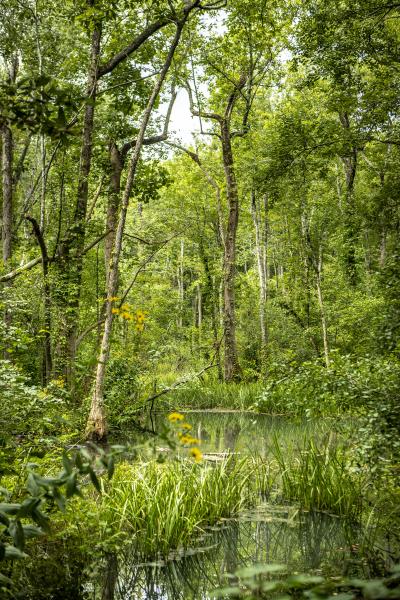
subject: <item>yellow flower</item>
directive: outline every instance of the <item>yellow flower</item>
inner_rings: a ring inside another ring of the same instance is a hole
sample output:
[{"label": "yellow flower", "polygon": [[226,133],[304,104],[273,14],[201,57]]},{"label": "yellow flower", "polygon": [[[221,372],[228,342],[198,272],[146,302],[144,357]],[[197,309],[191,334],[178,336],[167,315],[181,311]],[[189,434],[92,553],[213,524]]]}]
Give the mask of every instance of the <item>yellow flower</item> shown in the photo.
[{"label": "yellow flower", "polygon": [[119,314],[120,312],[121,311],[117,308],[112,308],[112,314]]},{"label": "yellow flower", "polygon": [[184,417],[181,413],[175,412],[174,412],[169,415],[168,416],[168,420],[171,422],[183,421]]},{"label": "yellow flower", "polygon": [[111,302],[118,301],[122,298],[118,297],[111,297],[106,299],[108,300],[106,301]]},{"label": "yellow flower", "polygon": [[200,444],[200,440],[191,436],[191,435],[184,434],[180,434],[179,437],[181,443],[185,445],[187,445]]},{"label": "yellow flower", "polygon": [[189,452],[190,456],[192,456],[196,462],[201,462],[203,456],[199,448],[195,447],[193,448],[191,448]]},{"label": "yellow flower", "polygon": [[121,307],[123,311],[125,311],[129,312],[129,311],[131,307],[129,304],[123,304],[122,307]]},{"label": "yellow flower", "polygon": [[188,431],[192,429],[192,425],[191,425],[188,423],[180,423],[179,427],[187,431]]}]

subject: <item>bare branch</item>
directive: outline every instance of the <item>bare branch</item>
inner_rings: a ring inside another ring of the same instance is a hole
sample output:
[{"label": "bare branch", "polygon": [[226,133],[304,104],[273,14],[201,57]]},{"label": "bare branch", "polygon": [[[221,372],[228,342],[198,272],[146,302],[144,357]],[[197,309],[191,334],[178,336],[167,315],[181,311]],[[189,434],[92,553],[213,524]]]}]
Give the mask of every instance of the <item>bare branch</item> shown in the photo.
[{"label": "bare branch", "polygon": [[93,212],[98,200],[102,190],[103,182],[104,184],[105,175],[103,175],[101,179],[98,187],[94,195],[94,197],[92,203],[89,208],[86,219],[87,223],[91,218]]},{"label": "bare branch", "polygon": [[42,261],[44,268],[46,267],[49,260],[46,243],[45,242],[42,232],[38,223],[34,217],[27,215],[25,218],[32,224],[33,232],[36,238],[41,251]]},{"label": "bare branch", "polygon": [[103,76],[111,72],[123,61],[134,52],[140,48],[150,37],[162,28],[171,23],[171,17],[169,16],[158,20],[151,24],[142,32],[127,46],[117,53],[106,63],[99,66],[98,73],[99,80]]},{"label": "bare branch", "polygon": [[82,250],[81,255],[85,255],[87,253],[94,247],[99,243],[106,237],[115,230],[111,229],[102,234],[92,242],[92,243]]}]

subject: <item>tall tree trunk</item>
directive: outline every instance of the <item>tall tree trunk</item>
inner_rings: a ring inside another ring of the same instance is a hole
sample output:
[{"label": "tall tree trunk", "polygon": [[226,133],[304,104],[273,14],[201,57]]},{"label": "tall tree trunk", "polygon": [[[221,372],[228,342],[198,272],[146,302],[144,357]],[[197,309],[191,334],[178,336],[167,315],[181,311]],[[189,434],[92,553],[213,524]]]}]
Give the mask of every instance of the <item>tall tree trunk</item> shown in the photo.
[{"label": "tall tree trunk", "polygon": [[236,336],[235,293],[236,258],[236,239],[239,215],[239,201],[237,184],[235,175],[233,155],[231,143],[229,122],[225,118],[221,123],[222,152],[226,184],[226,189],[228,205],[228,216],[226,229],[223,277],[224,293],[224,376],[226,383],[241,379],[241,371],[238,359]]},{"label": "tall tree trunk", "polygon": [[265,207],[265,213],[264,236],[261,231],[262,223],[261,207],[257,205],[256,195],[253,189],[251,193],[251,211],[255,232],[256,252],[259,283],[259,311],[261,342],[261,373],[266,374],[266,367],[268,335],[266,312],[267,300],[267,250],[266,246],[267,240],[267,204]]},{"label": "tall tree trunk", "polygon": [[[6,270],[10,270],[12,254],[13,220],[13,137],[11,129],[5,124],[2,130],[2,188],[3,196],[2,219],[2,254],[3,266]],[[4,311],[4,321],[7,328],[11,325],[11,312],[7,304]],[[8,287],[12,282],[4,284]]]},{"label": "tall tree trunk", "polygon": [[327,367],[331,366],[330,365],[329,350],[329,345],[327,327],[326,317],[324,304],[323,299],[321,283],[322,267],[322,249],[320,245],[318,252],[318,257],[316,267],[316,280],[318,301],[320,312],[321,323],[323,338],[324,352],[325,362]]},{"label": "tall tree trunk", "polygon": [[46,245],[41,227],[33,217],[27,215],[26,219],[32,224],[33,232],[40,248],[42,259],[42,265],[44,292],[44,297],[43,301],[44,307],[44,357],[43,384],[45,385],[50,381],[52,374],[52,362],[51,339],[52,330],[51,309],[51,293],[49,279],[49,258]]},{"label": "tall tree trunk", "polygon": [[2,175],[3,197],[2,222],[2,259],[5,266],[11,260],[12,254],[13,215],[13,137],[11,129],[4,124],[2,134]]},{"label": "tall tree trunk", "polygon": [[[354,187],[357,168],[358,151],[354,145],[351,145],[347,154],[340,157],[344,166],[346,186],[344,213],[344,237],[345,265],[348,278],[351,285],[355,286],[357,282],[356,255],[357,233],[355,219],[355,204]],[[345,112],[339,114],[341,124],[346,136],[349,136],[351,132],[349,115]]]},{"label": "tall tree trunk", "polygon": [[118,220],[118,215],[120,199],[120,192],[121,176],[124,164],[123,158],[118,148],[114,142],[111,142],[109,152],[111,172],[106,221],[106,231],[110,232],[105,239],[105,245],[104,249],[105,255],[105,260],[106,282],[108,279],[109,271],[111,263],[112,251],[114,244]]},{"label": "tall tree trunk", "polygon": [[184,16],[177,24],[176,32],[163,67],[154,87],[145,110],[130,162],[125,188],[121,204],[121,208],[107,285],[107,291],[106,314],[100,351],[96,371],[96,376],[91,405],[86,428],[86,434],[90,439],[104,440],[107,435],[107,426],[104,405],[104,386],[106,370],[110,349],[113,319],[112,303],[109,299],[117,294],[119,266],[127,213],[130,198],[143,143],[145,134],[154,106],[172,62],[175,51],[179,43],[184,25],[190,12],[185,9]]},{"label": "tall tree trunk", "polygon": [[[67,290],[65,287],[65,274],[62,282],[64,289],[61,294],[68,294],[68,313],[64,320],[65,330],[61,335],[63,346],[60,358],[62,362],[57,368],[58,372],[63,371],[64,376],[70,387],[74,384],[74,364],[76,352],[76,341],[79,322],[79,308],[83,262],[83,252],[85,241],[87,205],[88,201],[88,183],[91,167],[94,119],[100,50],[101,34],[101,23],[96,22],[91,37],[90,60],[86,90],[87,100],[83,123],[82,140],[78,181],[78,187],[73,222],[67,235],[60,245],[59,256],[59,270],[65,270],[68,274]],[[93,6],[95,0],[88,0],[88,5]]]},{"label": "tall tree trunk", "polygon": [[180,250],[178,263],[177,270],[178,298],[178,313],[177,324],[181,329],[183,326],[183,320],[184,298],[184,241],[185,240],[181,239],[180,246]]}]

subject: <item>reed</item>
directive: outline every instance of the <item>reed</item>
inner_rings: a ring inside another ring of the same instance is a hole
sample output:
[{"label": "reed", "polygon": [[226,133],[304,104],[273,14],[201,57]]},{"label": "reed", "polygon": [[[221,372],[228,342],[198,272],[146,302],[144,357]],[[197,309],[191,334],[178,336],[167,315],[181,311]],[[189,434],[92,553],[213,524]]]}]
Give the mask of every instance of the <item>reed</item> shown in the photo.
[{"label": "reed", "polygon": [[367,483],[363,476],[351,472],[349,468],[349,462],[344,450],[330,440],[319,446],[312,440],[307,440],[302,448],[286,447],[285,453],[275,437],[271,449],[279,471],[280,489],[282,494],[286,500],[295,500],[305,509],[323,510],[352,519],[356,519],[361,515]]},{"label": "reed", "polygon": [[138,554],[144,557],[167,556],[171,550],[185,547],[201,534],[206,526],[211,526],[221,519],[235,514],[254,498],[255,488],[254,481],[250,474],[247,460],[236,460],[232,457],[216,465],[199,465],[185,461],[161,464],[154,461],[135,465],[124,464],[119,466],[112,481],[102,495],[98,509],[102,526],[102,539],[116,537],[122,533],[132,541]]},{"label": "reed", "polygon": [[250,383],[234,385],[234,386],[222,383],[212,382],[208,382],[206,385],[193,383],[177,389],[165,399],[166,404],[171,408],[180,409],[207,409],[220,408],[242,410],[250,410],[263,390],[262,383]]}]

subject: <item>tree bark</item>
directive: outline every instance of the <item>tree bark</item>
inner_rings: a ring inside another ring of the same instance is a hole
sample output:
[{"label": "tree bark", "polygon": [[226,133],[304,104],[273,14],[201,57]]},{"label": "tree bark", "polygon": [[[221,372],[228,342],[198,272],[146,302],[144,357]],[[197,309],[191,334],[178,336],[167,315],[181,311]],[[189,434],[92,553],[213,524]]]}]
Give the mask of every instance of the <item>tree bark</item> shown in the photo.
[{"label": "tree bark", "polygon": [[[358,152],[357,147],[352,143],[346,155],[340,156],[344,167],[346,187],[345,192],[344,217],[344,254],[346,270],[349,281],[352,286],[356,286],[357,280],[356,255],[357,233],[355,219],[355,204],[354,187],[357,168]],[[351,131],[349,115],[345,112],[339,114],[340,121],[346,136],[350,136]]]},{"label": "tree bark", "polygon": [[[74,364],[76,352],[76,341],[79,322],[79,308],[86,228],[86,221],[88,198],[88,183],[91,166],[95,107],[98,76],[98,66],[100,54],[101,30],[101,23],[95,23],[91,38],[90,61],[87,79],[86,92],[87,99],[83,121],[82,140],[77,195],[72,225],[61,243],[57,257],[61,288],[55,296],[62,301],[59,307],[61,314],[65,309],[65,303],[68,307],[68,313],[62,317],[63,323],[63,330],[60,334],[56,371],[63,375],[70,389],[73,385],[74,377]],[[93,0],[88,0],[88,5],[93,6]]]},{"label": "tree bark", "polygon": [[235,295],[236,253],[236,239],[239,216],[239,201],[232,149],[229,123],[224,120],[221,124],[221,132],[222,152],[226,184],[226,190],[228,205],[228,215],[225,239],[224,267],[223,272],[224,294],[224,378],[227,383],[241,379],[241,370],[238,359],[236,336]]},{"label": "tree bark", "polygon": [[267,250],[266,246],[267,242],[267,200],[265,197],[265,212],[264,237],[261,230],[262,224],[261,207],[257,205],[256,195],[253,189],[251,193],[251,211],[255,232],[256,253],[259,282],[259,311],[261,342],[261,373],[266,374],[266,365],[268,337],[268,333],[266,313],[267,299]]},{"label": "tree bark", "polygon": [[2,174],[3,196],[2,223],[2,258],[5,267],[11,259],[12,255],[13,214],[13,137],[11,129],[5,125],[2,132]]},{"label": "tree bark", "polygon": [[43,384],[45,385],[50,381],[52,374],[52,361],[51,338],[52,329],[51,312],[51,294],[48,276],[49,258],[46,245],[40,225],[37,222],[33,217],[27,215],[26,219],[32,224],[33,232],[40,247],[42,259],[42,267],[44,287],[44,297],[43,301],[44,305],[44,355]]},{"label": "tree bark", "polygon": [[318,257],[316,267],[316,281],[318,301],[320,311],[321,325],[323,337],[324,354],[326,366],[328,369],[330,365],[329,348],[329,342],[328,337],[326,317],[322,291],[321,281],[322,269],[322,249],[320,245],[318,252]]}]

